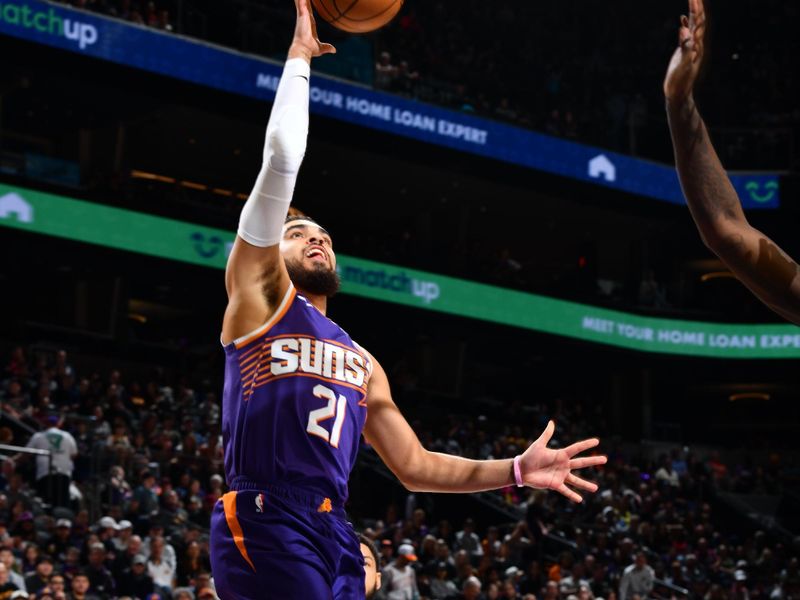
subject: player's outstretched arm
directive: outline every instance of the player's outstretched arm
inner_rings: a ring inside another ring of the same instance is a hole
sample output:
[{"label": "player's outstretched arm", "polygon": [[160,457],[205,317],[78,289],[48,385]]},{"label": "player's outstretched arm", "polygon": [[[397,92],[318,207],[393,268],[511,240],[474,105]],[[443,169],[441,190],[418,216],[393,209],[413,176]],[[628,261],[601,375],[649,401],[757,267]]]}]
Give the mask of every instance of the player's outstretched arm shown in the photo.
[{"label": "player's outstretched arm", "polygon": [[290,284],[289,278],[279,250],[283,227],[306,148],[308,125],[310,63],[312,58],[335,51],[333,47],[318,40],[313,16],[307,0],[296,0],[297,22],[294,37],[276,96],[266,133],[262,166],[253,189],[241,213],[237,237],[227,264],[226,285],[229,300],[223,323],[222,341],[228,343],[260,327],[280,303]]},{"label": "player's outstretched arm", "polygon": [[739,279],[765,303],[787,319],[800,324],[800,271],[797,264],[771,240],[748,223],[737,195],[713,147],[706,127],[698,111],[693,95],[693,89],[703,61],[705,32],[707,24],[703,0],[689,0],[689,17],[682,16],[679,32],[679,45],[672,57],[664,83],[667,111],[678,173],[689,208],[704,242],[731,270]]},{"label": "player's outstretched arm", "polygon": [[[392,399],[387,377],[380,365],[373,359],[373,373],[370,380],[368,396],[368,417],[364,432],[365,437],[374,447],[384,462],[407,488],[414,491],[441,492],[475,492],[496,489],[516,483],[514,459],[478,461],[429,451],[423,448],[416,435]],[[598,439],[585,440],[559,450],[546,448],[556,425],[551,421],[543,433],[518,459],[518,473],[524,486],[558,491],[574,502],[581,502],[581,497],[575,490],[594,492],[598,490],[595,484],[577,476],[573,471],[606,463],[606,456],[576,457],[581,453],[598,445]]]}]

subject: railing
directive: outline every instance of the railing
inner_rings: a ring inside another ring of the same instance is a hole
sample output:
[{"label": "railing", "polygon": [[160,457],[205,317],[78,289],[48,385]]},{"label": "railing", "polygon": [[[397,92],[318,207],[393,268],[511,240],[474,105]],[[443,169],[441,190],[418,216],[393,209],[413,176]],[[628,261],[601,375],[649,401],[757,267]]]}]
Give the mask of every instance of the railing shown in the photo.
[{"label": "railing", "polygon": [[[17,454],[26,454],[36,456],[46,456],[48,459],[48,475],[52,475],[53,471],[53,454],[51,451],[47,450],[36,449],[12,445],[0,444],[0,452],[13,452]],[[52,478],[48,478],[48,496],[52,499],[53,485]],[[2,456],[2,460],[7,460],[10,457]]]}]

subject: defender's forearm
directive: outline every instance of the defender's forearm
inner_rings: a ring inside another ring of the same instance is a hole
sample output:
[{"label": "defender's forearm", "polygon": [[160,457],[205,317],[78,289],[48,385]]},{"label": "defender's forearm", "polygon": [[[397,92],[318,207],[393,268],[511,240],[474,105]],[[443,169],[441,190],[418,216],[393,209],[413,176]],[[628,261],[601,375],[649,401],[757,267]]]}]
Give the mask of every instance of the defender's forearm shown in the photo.
[{"label": "defender's forearm", "polygon": [[725,221],[736,221],[742,223],[746,221],[738,196],[725,171],[711,142],[707,129],[700,115],[692,95],[682,101],[667,101],[666,105],[670,130],[672,137],[677,169],[683,191],[693,217],[704,240],[709,246],[713,246],[722,232]]},{"label": "defender's forearm", "polygon": [[412,471],[413,475],[403,483],[413,491],[467,493],[492,490],[514,484],[513,459],[493,460],[473,460],[441,453],[423,451]]}]

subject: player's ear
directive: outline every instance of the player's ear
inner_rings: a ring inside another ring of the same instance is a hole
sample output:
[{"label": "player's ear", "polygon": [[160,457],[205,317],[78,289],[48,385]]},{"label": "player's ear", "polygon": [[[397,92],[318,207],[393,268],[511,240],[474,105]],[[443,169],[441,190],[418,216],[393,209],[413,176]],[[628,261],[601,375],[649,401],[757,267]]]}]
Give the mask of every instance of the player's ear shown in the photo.
[{"label": "player's ear", "polygon": [[382,575],[379,569],[376,573],[376,582],[375,589],[380,591],[381,587],[381,579]]}]

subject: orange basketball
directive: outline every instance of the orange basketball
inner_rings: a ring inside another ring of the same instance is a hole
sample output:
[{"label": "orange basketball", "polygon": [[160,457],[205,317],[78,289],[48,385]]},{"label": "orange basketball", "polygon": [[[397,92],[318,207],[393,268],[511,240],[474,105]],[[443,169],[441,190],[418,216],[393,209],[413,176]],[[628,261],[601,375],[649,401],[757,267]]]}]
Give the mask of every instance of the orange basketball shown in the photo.
[{"label": "orange basketball", "polygon": [[320,17],[324,20],[337,28],[350,33],[364,33],[373,31],[387,24],[399,11],[403,4],[403,0],[312,0],[313,6]]}]

